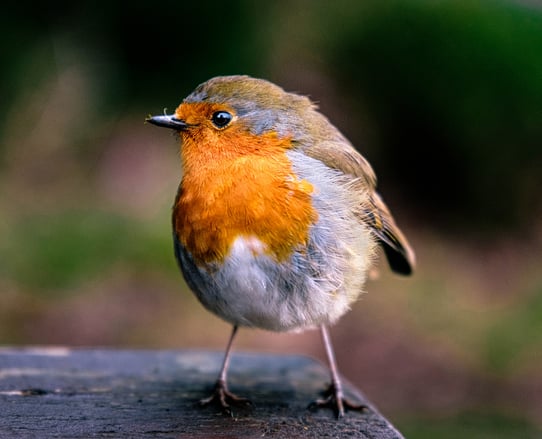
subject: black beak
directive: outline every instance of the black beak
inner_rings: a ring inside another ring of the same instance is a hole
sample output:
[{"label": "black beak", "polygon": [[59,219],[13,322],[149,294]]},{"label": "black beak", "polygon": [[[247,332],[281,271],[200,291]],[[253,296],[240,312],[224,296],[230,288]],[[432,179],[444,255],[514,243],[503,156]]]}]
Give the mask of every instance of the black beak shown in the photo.
[{"label": "black beak", "polygon": [[178,119],[173,115],[161,115],[159,116],[152,116],[147,118],[146,121],[147,122],[157,126],[162,127],[173,129],[178,131],[182,131],[186,129],[189,125],[185,121]]}]

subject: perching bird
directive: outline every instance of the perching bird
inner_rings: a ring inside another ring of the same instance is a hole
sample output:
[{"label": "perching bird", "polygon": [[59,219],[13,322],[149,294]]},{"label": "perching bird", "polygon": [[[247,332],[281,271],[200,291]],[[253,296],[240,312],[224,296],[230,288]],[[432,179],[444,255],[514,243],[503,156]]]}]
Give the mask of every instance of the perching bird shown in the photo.
[{"label": "perching bird", "polygon": [[246,76],[225,76],[214,78],[200,85],[179,105],[174,114],[149,117],[148,123],[175,130],[180,136],[183,175],[174,204],[172,218],[175,255],[188,285],[206,308],[233,325],[223,364],[213,394],[201,403],[217,402],[228,412],[231,404],[248,401],[228,391],[227,374],[232,344],[238,327],[253,327],[276,331],[290,331],[320,327],[330,366],[332,382],[324,399],[317,400],[316,405],[332,407],[341,418],[346,408],[361,408],[345,399],[327,328],[343,315],[361,293],[378,244],[382,246],[392,269],[401,274],[411,274],[415,263],[414,253],[376,190],[376,177],[370,165],[307,97],[287,92],[270,82]]}]

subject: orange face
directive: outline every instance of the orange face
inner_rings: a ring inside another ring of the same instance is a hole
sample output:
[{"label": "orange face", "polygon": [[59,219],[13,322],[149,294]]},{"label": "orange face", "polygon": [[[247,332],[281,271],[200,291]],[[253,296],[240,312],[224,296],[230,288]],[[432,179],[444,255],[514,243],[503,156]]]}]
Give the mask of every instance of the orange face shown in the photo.
[{"label": "orange face", "polygon": [[[191,254],[197,263],[208,263],[223,260],[237,237],[256,238],[262,244],[254,247],[254,252],[262,252],[280,261],[290,256],[294,250],[307,245],[309,226],[316,221],[318,216],[311,203],[311,195],[315,189],[310,183],[297,177],[293,172],[291,163],[286,153],[291,147],[291,138],[280,138],[273,132],[255,136],[248,130],[232,108],[222,104],[200,102],[180,104],[174,116],[186,122],[190,127],[180,133],[182,140],[181,152],[184,174],[174,208],[173,225],[178,238]],[[225,127],[216,127],[213,122],[213,115],[226,110],[232,117]]]}]

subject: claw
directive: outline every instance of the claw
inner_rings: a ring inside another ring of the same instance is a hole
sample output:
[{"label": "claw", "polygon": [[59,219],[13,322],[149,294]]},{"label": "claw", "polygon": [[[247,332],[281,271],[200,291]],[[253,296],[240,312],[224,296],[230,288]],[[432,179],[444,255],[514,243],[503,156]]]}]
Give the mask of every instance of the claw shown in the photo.
[{"label": "claw", "polygon": [[310,404],[309,408],[313,408],[317,409],[322,408],[329,408],[334,411],[338,419],[342,418],[345,414],[345,410],[363,411],[369,408],[363,404],[357,404],[344,397],[341,389],[336,387],[334,384],[330,384],[328,388],[323,393],[323,398],[320,398]]},{"label": "claw", "polygon": [[201,399],[199,402],[199,406],[206,406],[215,403],[219,405],[224,413],[233,416],[231,405],[236,405],[238,406],[243,405],[248,406],[252,406],[252,402],[248,399],[243,397],[240,397],[229,391],[225,382],[220,380],[219,379],[216,383],[213,393],[209,397]]}]

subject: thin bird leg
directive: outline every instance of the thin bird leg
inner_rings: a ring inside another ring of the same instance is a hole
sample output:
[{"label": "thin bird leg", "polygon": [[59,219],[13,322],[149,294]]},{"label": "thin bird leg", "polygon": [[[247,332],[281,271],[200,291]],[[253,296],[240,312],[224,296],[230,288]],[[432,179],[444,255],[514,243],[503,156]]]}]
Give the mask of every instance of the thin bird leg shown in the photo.
[{"label": "thin bird leg", "polygon": [[229,366],[232,345],[238,329],[238,326],[234,326],[229,340],[227,346],[222,366],[212,394],[208,397],[200,400],[199,402],[201,406],[205,406],[215,402],[219,404],[225,413],[232,414],[230,404],[251,404],[250,400],[238,396],[228,390],[227,381],[227,374]]},{"label": "thin bird leg", "polygon": [[312,405],[318,408],[326,407],[334,410],[338,418],[343,418],[346,409],[361,411],[367,407],[362,404],[356,404],[345,398],[335,358],[335,356],[328,329],[326,325],[321,325],[321,333],[331,373],[331,383],[327,390],[324,393],[324,398],[316,400]]}]

